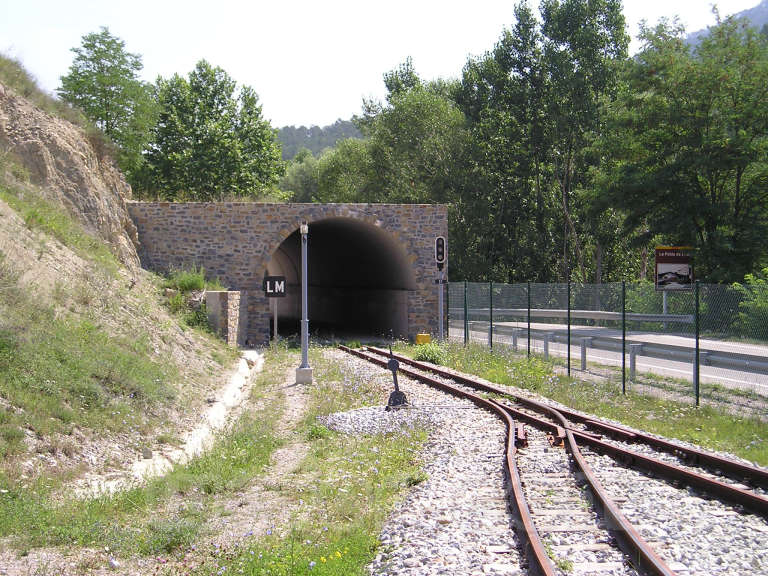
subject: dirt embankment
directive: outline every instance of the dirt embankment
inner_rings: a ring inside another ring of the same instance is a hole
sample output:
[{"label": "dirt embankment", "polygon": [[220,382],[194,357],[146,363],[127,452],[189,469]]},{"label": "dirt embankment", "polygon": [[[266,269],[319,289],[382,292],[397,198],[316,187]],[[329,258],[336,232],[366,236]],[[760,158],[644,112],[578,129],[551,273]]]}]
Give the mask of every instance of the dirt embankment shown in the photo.
[{"label": "dirt embankment", "polygon": [[[28,451],[3,463],[33,477],[56,470],[77,474],[118,473],[129,468],[142,452],[141,447],[157,447],[156,436],[181,437],[199,424],[212,399],[226,383],[235,360],[222,343],[181,325],[162,303],[157,278],[139,267],[136,230],[124,205],[132,191],[110,157],[95,150],[82,128],[44,112],[0,83],[0,180],[19,195],[43,196],[53,205],[65,208],[91,234],[106,241],[123,265],[115,274],[103,270],[100,265],[29,224],[10,205],[0,200],[0,264],[11,273],[33,307],[53,309],[58,317],[88,320],[112,337],[128,341],[145,341],[149,344],[148,361],[174,364],[177,376],[171,384],[175,398],[151,408],[152,421],[162,423],[149,438],[135,429],[116,434],[74,426],[73,438],[40,437],[25,430]],[[0,300],[0,330],[23,331],[24,326],[4,325],[3,308],[14,304]],[[0,407],[19,410],[0,397]],[[12,171],[24,173],[22,178],[12,175]],[[60,451],[62,443],[69,449]]]},{"label": "dirt embankment", "polygon": [[42,111],[0,83],[0,154],[9,154],[27,170],[31,183],[37,186],[48,199],[63,206],[85,226],[86,230],[102,238],[110,244],[121,262],[132,268],[138,267],[139,261],[136,248],[138,241],[135,227],[126,209],[125,201],[131,197],[131,189],[109,155],[97,151],[89,140],[83,129]]}]

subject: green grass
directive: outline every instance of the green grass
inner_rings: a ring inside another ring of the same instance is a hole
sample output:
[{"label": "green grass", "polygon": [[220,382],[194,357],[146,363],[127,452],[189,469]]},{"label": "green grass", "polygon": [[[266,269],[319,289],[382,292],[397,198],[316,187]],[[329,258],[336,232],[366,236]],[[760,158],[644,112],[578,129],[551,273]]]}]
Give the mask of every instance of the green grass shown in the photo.
[{"label": "green grass", "polygon": [[391,383],[391,376],[383,373],[376,377],[363,379],[346,363],[329,362],[323,356],[321,347],[309,346],[309,361],[314,370],[315,384],[308,390],[311,400],[302,423],[303,431],[316,426],[317,417],[335,412],[341,412],[360,406],[381,405],[386,402],[386,397],[382,396],[377,378]]},{"label": "green grass", "polygon": [[382,399],[376,385],[341,365],[324,360],[319,348],[310,348],[310,362],[315,372],[315,383],[307,389],[311,396],[306,416],[295,434],[310,445],[308,454],[295,473],[300,480],[294,485],[288,483],[277,488],[297,505],[289,525],[273,527],[265,534],[258,535],[246,546],[221,550],[214,561],[202,563],[195,574],[216,574],[223,566],[227,573],[286,575],[302,574],[347,576],[367,574],[366,567],[373,559],[380,544],[378,539],[382,525],[394,504],[408,488],[427,479],[420,467],[419,452],[427,436],[423,429],[410,429],[398,435],[343,435],[317,424],[316,416],[372,403],[381,404]]},{"label": "green grass", "polygon": [[[204,454],[185,465],[176,466],[166,476],[152,480],[144,485],[112,494],[83,500],[71,499],[63,501],[54,494],[56,483],[43,479],[30,486],[0,482],[0,537],[10,537],[14,546],[22,550],[44,546],[107,546],[117,554],[131,555],[135,552],[145,555],[170,553],[189,546],[197,537],[218,495],[235,493],[246,485],[265,468],[280,442],[274,431],[274,423],[282,408],[281,400],[273,398],[257,411],[248,411]],[[173,512],[164,511],[171,498],[181,498],[185,504]],[[265,386],[275,374],[266,370],[254,386]]]},{"label": "green grass", "polygon": [[[218,564],[230,566],[237,573],[282,575],[297,574],[346,575],[365,574],[365,567],[372,561],[379,546],[378,536],[382,525],[397,498],[407,488],[426,479],[419,470],[418,449],[427,436],[425,432],[418,430],[401,435],[352,437],[332,433],[312,439],[311,452],[299,471],[308,478],[316,478],[295,497],[301,497],[298,514],[288,527],[277,529],[245,548],[226,551]],[[215,568],[207,566],[200,573],[215,573]]]},{"label": "green grass", "polygon": [[418,448],[426,435],[422,430],[403,435],[352,437],[335,434],[313,441],[310,455],[301,466],[304,474],[317,478],[306,490],[300,509],[300,517],[288,527],[253,545],[232,561],[233,568],[243,568],[245,574],[316,574],[339,575],[364,574],[377,549],[380,528],[397,496],[419,476]]},{"label": "green grass", "polygon": [[[576,378],[569,379],[554,372],[552,365],[536,357],[529,358],[499,347],[491,353],[484,345],[471,344],[465,348],[461,344],[448,343],[443,345],[446,366],[480,376],[501,385],[514,386],[535,392],[578,410],[619,421],[630,426],[697,444],[715,450],[727,451],[762,465],[768,466],[768,422],[745,415],[737,415],[710,405],[697,407],[692,404],[631,391],[623,396],[612,382],[582,381]],[[412,355],[417,348],[400,342],[397,347],[400,352]]]},{"label": "green grass", "polygon": [[[99,430],[121,431],[136,428],[142,429],[149,424],[148,412],[175,397],[170,383],[177,377],[177,370],[169,364],[152,360],[148,339],[140,337],[130,339],[111,336],[93,321],[57,311],[38,302],[21,287],[5,265],[0,253],[0,276],[5,284],[3,298],[0,302],[0,394],[13,408],[0,410],[0,453],[4,458],[26,451],[23,441],[25,430],[48,442],[48,449],[53,453],[68,446],[67,437],[76,426]],[[55,438],[64,434],[64,440]]]}]

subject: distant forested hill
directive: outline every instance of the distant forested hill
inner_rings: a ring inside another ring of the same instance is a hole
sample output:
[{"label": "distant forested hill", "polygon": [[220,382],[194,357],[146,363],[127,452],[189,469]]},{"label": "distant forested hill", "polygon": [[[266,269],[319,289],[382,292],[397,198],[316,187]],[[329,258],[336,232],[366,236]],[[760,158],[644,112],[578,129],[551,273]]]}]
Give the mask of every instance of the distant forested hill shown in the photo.
[{"label": "distant forested hill", "polygon": [[[751,8],[735,14],[735,18],[745,18],[750,22],[752,27],[756,28],[765,32],[768,31],[768,0],[762,0],[759,4]],[[708,34],[708,29],[694,31],[688,35],[687,40],[690,44],[697,45],[703,37]]]},{"label": "distant forested hill", "polygon": [[360,138],[361,134],[352,121],[339,119],[334,124],[323,127],[313,126],[309,127],[301,126],[287,126],[278,130],[278,138],[282,145],[282,160],[291,160],[301,148],[308,148],[316,157],[325,149],[334,147],[337,141],[347,138]]}]

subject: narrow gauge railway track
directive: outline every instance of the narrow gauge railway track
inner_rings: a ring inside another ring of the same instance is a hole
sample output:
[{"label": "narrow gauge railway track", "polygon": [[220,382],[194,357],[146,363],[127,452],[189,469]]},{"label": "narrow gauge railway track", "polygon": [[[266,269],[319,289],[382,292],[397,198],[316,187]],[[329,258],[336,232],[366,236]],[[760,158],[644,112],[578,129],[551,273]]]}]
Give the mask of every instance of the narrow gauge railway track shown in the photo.
[{"label": "narrow gauge railway track", "polygon": [[[626,557],[611,553],[611,544],[614,535],[629,559],[629,564],[639,566],[646,574],[661,575],[671,575],[675,574],[643,539],[635,528],[623,515],[616,504],[608,497],[586,461],[581,455],[572,432],[567,426],[565,420],[555,409],[547,407],[550,415],[562,421],[562,437],[567,441],[569,450],[594,496],[605,520],[605,524],[601,526],[591,518],[580,531],[589,533],[594,541],[581,546],[581,550],[609,551],[601,556],[602,567],[596,563],[590,566],[590,571],[596,573],[625,568],[628,575],[637,573],[627,566]],[[527,545],[526,553],[531,573],[552,576],[562,573],[554,565],[548,554],[547,547],[541,537],[529,505],[516,463],[515,424],[509,408],[466,389],[466,382],[459,386],[453,385],[419,371],[400,366],[400,371],[408,376],[454,395],[466,398],[478,405],[495,413],[505,421],[507,429],[507,445],[505,460],[511,492],[510,503],[515,513]],[[384,367],[388,364],[383,351],[374,349],[369,352],[355,350],[342,346],[344,351]],[[542,510],[539,525],[547,519],[542,501],[546,496],[539,495],[535,505]],[[565,499],[578,503],[580,498],[572,493],[576,484],[570,483],[571,492]],[[532,438],[532,445],[541,446],[541,438]],[[561,515],[572,516],[576,512],[561,510]],[[455,375],[447,375],[446,378],[455,379]]]},{"label": "narrow gauge railway track", "polygon": [[[695,448],[682,445],[644,433],[613,424],[608,424],[566,408],[558,406],[557,410],[563,417],[562,421],[542,417],[553,409],[548,404],[518,395],[507,389],[457,372],[414,360],[401,355],[394,355],[401,363],[458,382],[475,390],[496,394],[513,401],[515,405],[505,404],[506,408],[514,418],[546,429],[563,439],[568,431],[581,443],[600,453],[606,454],[630,466],[643,469],[671,481],[687,485],[717,499],[742,506],[749,511],[768,517],[768,470],[730,459]],[[368,351],[381,357],[388,356],[388,351],[368,346]],[[636,446],[642,447],[643,451],[632,449]]]}]

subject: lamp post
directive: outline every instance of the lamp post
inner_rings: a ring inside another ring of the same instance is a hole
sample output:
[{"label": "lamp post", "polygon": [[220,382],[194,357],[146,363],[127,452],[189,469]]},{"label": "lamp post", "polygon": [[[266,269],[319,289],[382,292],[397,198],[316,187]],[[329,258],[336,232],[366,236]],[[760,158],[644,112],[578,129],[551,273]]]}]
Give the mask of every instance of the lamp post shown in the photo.
[{"label": "lamp post", "polygon": [[301,363],[296,372],[296,384],[312,383],[313,378],[312,369],[309,364],[308,359],[308,294],[307,260],[308,223],[305,220],[300,226],[301,244],[301,264],[302,268],[301,279],[302,303],[301,337],[302,357]]}]

